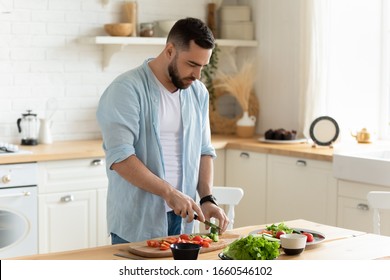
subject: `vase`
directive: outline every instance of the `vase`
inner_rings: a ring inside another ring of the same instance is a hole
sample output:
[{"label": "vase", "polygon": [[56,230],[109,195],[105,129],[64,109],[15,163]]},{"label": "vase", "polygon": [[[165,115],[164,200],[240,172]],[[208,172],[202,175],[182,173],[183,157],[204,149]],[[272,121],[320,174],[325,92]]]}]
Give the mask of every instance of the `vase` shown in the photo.
[{"label": "vase", "polygon": [[40,120],[39,139],[39,143],[42,144],[52,144],[53,142],[53,141],[51,133],[51,128],[52,124],[51,120],[41,119]]},{"label": "vase", "polygon": [[255,129],[256,117],[254,116],[249,116],[248,112],[246,110],[243,114],[243,116],[237,121],[236,126],[236,132],[237,136],[244,138],[247,138],[252,137],[255,133]]}]

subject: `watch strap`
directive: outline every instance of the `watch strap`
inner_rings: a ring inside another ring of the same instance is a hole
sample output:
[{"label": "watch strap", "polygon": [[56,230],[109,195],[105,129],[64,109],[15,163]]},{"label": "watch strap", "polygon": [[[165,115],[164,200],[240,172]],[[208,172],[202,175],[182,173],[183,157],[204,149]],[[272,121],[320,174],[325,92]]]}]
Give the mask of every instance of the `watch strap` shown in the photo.
[{"label": "watch strap", "polygon": [[201,205],[206,202],[210,202],[216,205],[217,206],[218,206],[216,198],[212,195],[207,195],[200,199],[200,205]]}]

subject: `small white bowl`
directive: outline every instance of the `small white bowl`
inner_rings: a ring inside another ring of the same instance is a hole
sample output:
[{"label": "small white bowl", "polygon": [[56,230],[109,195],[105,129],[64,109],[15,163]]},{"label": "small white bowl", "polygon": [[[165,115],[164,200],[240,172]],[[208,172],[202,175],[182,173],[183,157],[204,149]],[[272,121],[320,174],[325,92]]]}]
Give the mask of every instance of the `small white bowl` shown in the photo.
[{"label": "small white bowl", "polygon": [[306,236],[302,234],[290,233],[292,234],[284,234],[280,236],[281,248],[282,246],[283,251],[288,255],[295,255],[299,254],[303,252],[306,246],[306,244],[307,236]]}]

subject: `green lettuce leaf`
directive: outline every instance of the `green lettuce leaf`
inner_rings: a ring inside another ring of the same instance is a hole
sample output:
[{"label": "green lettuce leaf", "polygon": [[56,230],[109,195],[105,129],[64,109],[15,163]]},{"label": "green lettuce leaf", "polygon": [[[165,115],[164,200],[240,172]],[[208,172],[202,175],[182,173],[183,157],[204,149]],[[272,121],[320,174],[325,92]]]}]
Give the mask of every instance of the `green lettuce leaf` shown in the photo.
[{"label": "green lettuce leaf", "polygon": [[271,241],[267,240],[262,236],[258,236],[248,235],[248,236],[238,239],[233,242],[229,245],[223,250],[223,254],[229,258],[236,260],[271,260],[276,258],[280,255],[279,250],[280,245],[279,242]]}]

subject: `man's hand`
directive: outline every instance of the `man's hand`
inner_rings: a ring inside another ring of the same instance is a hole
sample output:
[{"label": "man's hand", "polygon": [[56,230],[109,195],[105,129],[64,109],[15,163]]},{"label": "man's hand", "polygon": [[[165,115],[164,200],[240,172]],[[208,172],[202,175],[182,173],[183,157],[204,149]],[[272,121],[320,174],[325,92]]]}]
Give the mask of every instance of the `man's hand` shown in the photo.
[{"label": "man's hand", "polygon": [[[221,229],[220,233],[218,234],[223,234],[226,230],[229,223],[230,222],[225,213],[223,209],[210,202],[206,202],[201,205],[201,207],[202,211],[206,220],[210,221],[211,218],[215,218],[219,221],[218,225]],[[206,226],[206,230],[210,229],[208,228],[210,227]]]},{"label": "man's hand", "polygon": [[205,219],[201,209],[197,203],[191,198],[187,195],[173,188],[168,195],[164,198],[168,205],[174,212],[177,215],[187,219],[188,222],[191,222],[194,218],[195,212],[198,216],[198,221],[204,221]]}]

